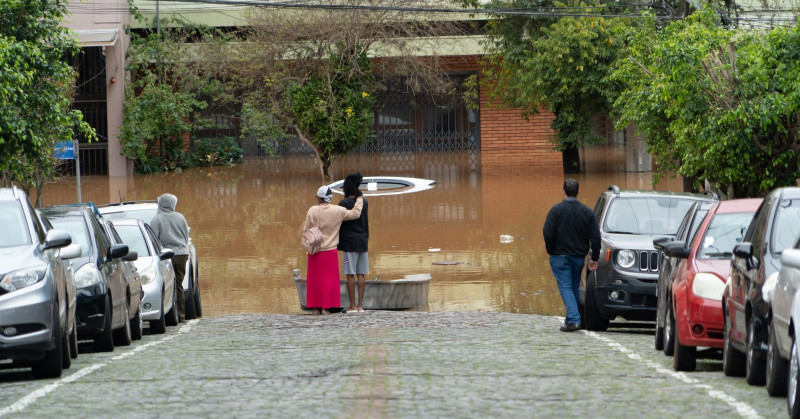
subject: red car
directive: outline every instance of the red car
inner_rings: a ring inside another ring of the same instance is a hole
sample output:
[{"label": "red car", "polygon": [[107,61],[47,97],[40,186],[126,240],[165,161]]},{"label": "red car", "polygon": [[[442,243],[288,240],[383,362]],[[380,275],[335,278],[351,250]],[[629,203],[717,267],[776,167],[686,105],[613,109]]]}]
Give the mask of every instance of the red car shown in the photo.
[{"label": "red car", "polygon": [[673,368],[678,371],[693,371],[696,367],[696,351],[698,346],[704,347],[723,348],[723,334],[722,297],[725,285],[730,273],[733,247],[740,242],[762,199],[738,199],[718,202],[711,208],[689,244],[679,241],[668,243],[663,247],[667,256],[681,259],[671,287],[672,302],[670,323],[675,334]]}]

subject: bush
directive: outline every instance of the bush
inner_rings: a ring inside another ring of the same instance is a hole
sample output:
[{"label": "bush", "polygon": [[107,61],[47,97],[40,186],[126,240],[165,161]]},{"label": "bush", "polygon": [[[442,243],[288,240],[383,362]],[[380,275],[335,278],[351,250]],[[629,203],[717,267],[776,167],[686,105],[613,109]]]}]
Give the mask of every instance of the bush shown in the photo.
[{"label": "bush", "polygon": [[195,165],[200,166],[232,165],[242,161],[243,151],[234,137],[229,137],[201,138],[195,140],[193,144],[192,160]]}]

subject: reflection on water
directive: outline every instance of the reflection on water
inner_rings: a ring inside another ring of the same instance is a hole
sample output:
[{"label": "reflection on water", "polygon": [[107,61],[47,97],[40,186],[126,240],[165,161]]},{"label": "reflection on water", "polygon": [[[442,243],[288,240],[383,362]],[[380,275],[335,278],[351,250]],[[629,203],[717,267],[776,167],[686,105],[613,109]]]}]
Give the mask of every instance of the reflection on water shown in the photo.
[{"label": "reflection on water", "polygon": [[[564,315],[564,309],[550,270],[542,238],[542,225],[549,208],[562,199],[563,173],[534,171],[524,175],[481,172],[478,154],[406,154],[381,156],[352,156],[336,161],[332,173],[337,180],[354,170],[366,175],[405,176],[436,180],[435,188],[415,194],[369,197],[370,242],[369,253],[371,272],[367,278],[396,279],[408,274],[431,273],[428,311],[483,310]],[[277,160],[252,158],[235,167],[195,169],[177,173],[138,176],[129,178],[83,177],[82,199],[100,204],[122,200],[153,200],[166,191],[179,197],[177,209],[187,217],[198,253],[203,309],[206,316],[240,313],[300,313],[299,304],[291,273],[298,267],[306,275],[306,256],[298,242],[307,208],[315,203],[315,192],[323,182],[311,156],[293,156]],[[586,173],[576,176],[581,186],[579,199],[592,208],[598,195],[612,183],[624,188],[650,188],[651,173],[624,173],[624,148],[617,146],[601,146],[586,148]],[[75,202],[77,193],[73,179],[48,186],[42,199],[45,205]],[[680,179],[665,179],[657,189],[681,190]],[[514,236],[510,243],[501,243],[500,235]]]}]

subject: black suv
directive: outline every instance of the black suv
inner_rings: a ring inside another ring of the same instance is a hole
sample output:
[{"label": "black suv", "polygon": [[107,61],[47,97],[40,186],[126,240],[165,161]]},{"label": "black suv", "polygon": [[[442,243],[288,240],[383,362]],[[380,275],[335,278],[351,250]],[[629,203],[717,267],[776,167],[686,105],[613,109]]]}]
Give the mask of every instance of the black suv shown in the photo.
[{"label": "black suv", "polygon": [[722,301],[724,322],[723,371],[728,376],[745,375],[748,383],[752,385],[763,385],[766,380],[766,352],[769,340],[769,327],[771,316],[771,303],[763,298],[762,287],[771,274],[776,276],[781,267],[781,254],[784,249],[793,247],[800,234],[800,187],[786,187],[773,190],[763,200],[744,236],[743,241],[734,247],[730,279],[726,285]]},{"label": "black suv", "polygon": [[131,344],[131,321],[138,323],[139,304],[142,297],[140,284],[132,284],[126,274],[123,261],[137,260],[137,252],[129,252],[128,245],[116,243],[109,236],[102,220],[93,205],[78,204],[74,205],[53,206],[42,209],[42,213],[54,227],[66,231],[72,236],[73,242],[81,246],[81,256],[73,260],[77,293],[77,306],[76,315],[78,326],[78,338],[82,340],[93,339],[96,351],[113,351],[115,345],[123,346]]},{"label": "black suv", "polygon": [[660,191],[620,190],[616,185],[612,185],[598,197],[594,210],[601,234],[601,252],[597,269],[587,273],[580,290],[583,324],[587,330],[603,331],[607,329],[610,321],[619,316],[629,320],[655,320],[657,303],[656,294],[662,252],[655,249],[652,241],[657,237],[674,237],[680,224],[693,204],[699,201],[717,201],[716,196],[711,193],[697,194]]}]

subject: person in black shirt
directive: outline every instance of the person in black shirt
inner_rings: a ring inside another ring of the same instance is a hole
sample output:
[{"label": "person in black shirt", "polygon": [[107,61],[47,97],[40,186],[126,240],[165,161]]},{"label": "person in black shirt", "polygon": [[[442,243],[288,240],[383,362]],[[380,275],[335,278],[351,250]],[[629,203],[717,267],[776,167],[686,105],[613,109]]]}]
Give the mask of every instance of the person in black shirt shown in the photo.
[{"label": "person in black shirt", "polygon": [[[347,287],[350,304],[346,309],[346,313],[355,313],[364,312],[363,305],[363,298],[365,290],[365,275],[369,273],[368,250],[369,231],[368,220],[368,205],[367,200],[362,198],[363,204],[361,215],[358,219],[343,222],[340,228],[338,250],[343,252],[343,271],[347,278]],[[359,188],[363,178],[360,173],[354,173],[346,176],[343,188],[345,198],[338,204],[347,209],[352,209],[358,196],[363,196]],[[356,276],[358,281],[358,297],[356,302],[355,293]]]},{"label": "person in black shirt", "polygon": [[585,258],[591,247],[591,254],[588,270],[596,269],[600,251],[601,238],[598,224],[592,211],[585,205],[579,202],[577,198],[579,187],[577,180],[573,179],[566,179],[563,186],[564,194],[564,200],[551,208],[546,218],[543,230],[543,234],[547,252],[550,256],[550,264],[566,309],[566,316],[565,323],[559,330],[569,332],[580,329],[581,317],[578,309],[579,289]]}]

